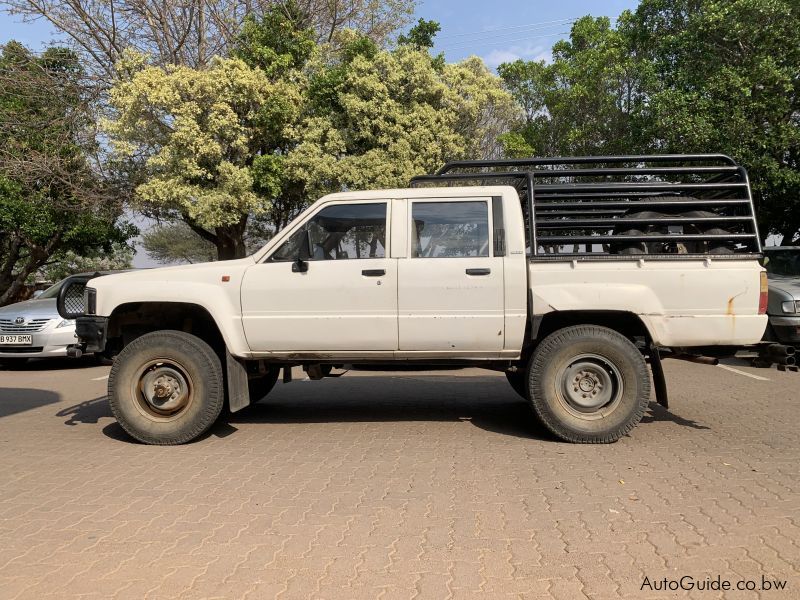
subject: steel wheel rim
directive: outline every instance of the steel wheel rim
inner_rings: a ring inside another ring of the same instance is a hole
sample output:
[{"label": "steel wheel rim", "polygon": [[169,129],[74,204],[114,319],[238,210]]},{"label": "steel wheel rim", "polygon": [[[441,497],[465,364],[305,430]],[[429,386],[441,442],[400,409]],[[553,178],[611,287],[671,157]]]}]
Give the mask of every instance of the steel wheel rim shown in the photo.
[{"label": "steel wheel rim", "polygon": [[616,408],[622,399],[624,388],[623,378],[619,370],[611,361],[597,354],[581,354],[570,359],[568,365],[559,370],[557,378],[557,395],[564,408],[576,417],[586,420],[594,420],[604,418]]},{"label": "steel wheel rim", "polygon": [[132,391],[137,409],[146,417],[155,421],[170,421],[175,419],[185,412],[194,401],[194,386],[186,368],[180,363],[172,359],[163,358],[149,361],[140,368],[133,379]]}]

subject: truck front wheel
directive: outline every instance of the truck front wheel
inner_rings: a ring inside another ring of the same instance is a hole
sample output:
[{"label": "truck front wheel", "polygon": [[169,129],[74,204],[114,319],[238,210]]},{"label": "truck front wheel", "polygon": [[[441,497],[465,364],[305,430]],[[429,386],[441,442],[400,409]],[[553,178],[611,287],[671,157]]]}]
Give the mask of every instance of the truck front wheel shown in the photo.
[{"label": "truck front wheel", "polygon": [[115,359],[109,377],[109,401],[114,416],[126,432],[139,441],[150,444],[171,445],[186,443],[202,435],[217,419],[224,405],[224,381],[220,359],[211,347],[198,337],[179,331],[166,330],[148,333],[136,339],[126,346]]},{"label": "truck front wheel", "polygon": [[608,328],[590,325],[579,325],[558,330],[544,339],[531,355],[528,371],[528,387],[533,410],[544,425],[561,440],[576,443],[608,443],[616,441],[630,432],[640,421],[650,401],[650,381],[646,363],[641,353],[632,342],[622,335]]}]

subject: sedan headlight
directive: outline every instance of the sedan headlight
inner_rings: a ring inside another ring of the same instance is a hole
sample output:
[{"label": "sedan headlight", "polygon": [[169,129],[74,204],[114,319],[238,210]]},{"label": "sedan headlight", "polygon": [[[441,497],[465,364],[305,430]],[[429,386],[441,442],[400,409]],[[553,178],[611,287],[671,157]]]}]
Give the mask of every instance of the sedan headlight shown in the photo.
[{"label": "sedan headlight", "polygon": [[75,320],[69,319],[64,319],[55,327],[58,328],[75,327]]},{"label": "sedan headlight", "polygon": [[795,314],[800,311],[800,301],[789,301],[787,302],[783,302],[781,306],[784,313]]}]

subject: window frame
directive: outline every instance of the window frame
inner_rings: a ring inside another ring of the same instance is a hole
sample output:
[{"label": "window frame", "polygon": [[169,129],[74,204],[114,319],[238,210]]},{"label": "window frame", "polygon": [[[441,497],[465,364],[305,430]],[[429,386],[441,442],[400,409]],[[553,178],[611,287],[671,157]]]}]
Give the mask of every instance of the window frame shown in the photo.
[{"label": "window frame", "polygon": [[[495,254],[493,229],[494,227],[493,210],[489,210],[492,203],[492,198],[480,196],[481,197],[458,197],[436,198],[417,198],[409,199],[408,215],[406,224],[407,234],[407,255],[409,259],[434,259],[438,260],[445,259],[479,259],[494,258]],[[414,242],[413,236],[414,226],[414,204],[418,203],[422,204],[441,203],[463,203],[468,202],[474,203],[479,202],[484,204],[487,216],[488,244],[488,254],[485,256],[434,256],[430,257],[420,256],[413,256]]]},{"label": "window frame", "polygon": [[[385,208],[385,224],[384,257],[374,257],[339,259],[341,262],[355,260],[382,260],[390,257],[390,236],[391,208],[389,199],[378,198],[376,199],[350,200],[326,202],[286,231],[276,245],[260,263],[291,263],[296,262],[297,258],[289,259],[277,258],[275,256],[286,243],[297,233],[304,228],[318,215],[324,210],[336,206],[351,206],[365,204],[383,204]],[[336,262],[336,260],[324,259],[310,257],[302,259],[306,262]]]}]

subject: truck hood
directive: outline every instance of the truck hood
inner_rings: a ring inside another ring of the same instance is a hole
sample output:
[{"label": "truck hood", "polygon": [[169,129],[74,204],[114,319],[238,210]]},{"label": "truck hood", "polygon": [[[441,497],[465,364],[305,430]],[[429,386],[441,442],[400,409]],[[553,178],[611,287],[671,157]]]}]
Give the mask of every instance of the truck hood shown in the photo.
[{"label": "truck hood", "polygon": [[214,262],[202,263],[136,270],[99,277],[89,281],[88,286],[93,288],[119,285],[127,285],[140,281],[154,282],[159,281],[174,283],[178,281],[197,280],[206,280],[221,274],[234,276],[242,273],[246,268],[256,263],[253,257],[247,257],[242,259]]},{"label": "truck hood", "polygon": [[778,290],[782,291],[793,296],[796,300],[800,298],[800,278],[796,277],[779,275],[768,275],[769,287]]}]

